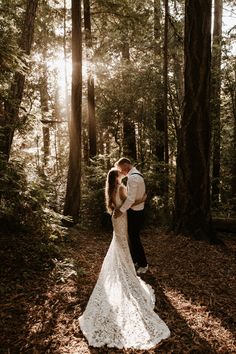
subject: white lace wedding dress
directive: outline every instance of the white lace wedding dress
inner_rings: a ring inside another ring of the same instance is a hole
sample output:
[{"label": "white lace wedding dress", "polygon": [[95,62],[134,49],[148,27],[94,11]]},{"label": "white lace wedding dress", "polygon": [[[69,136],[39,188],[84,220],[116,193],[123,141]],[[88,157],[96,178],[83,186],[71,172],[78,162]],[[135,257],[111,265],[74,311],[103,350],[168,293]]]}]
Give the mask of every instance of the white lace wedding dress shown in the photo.
[{"label": "white lace wedding dress", "polygon": [[[101,347],[105,345],[109,347],[124,348],[149,349],[153,347],[163,339],[169,337],[170,332],[167,326],[154,311],[155,296],[153,289],[137,276],[131,257],[128,245],[127,236],[127,216],[125,212],[122,216],[116,219],[112,218],[113,226],[113,238],[105,258],[96,284],[83,314],[79,319],[80,328],[87,339],[89,344],[94,347]],[[116,204],[118,206],[122,204],[117,191]]]}]

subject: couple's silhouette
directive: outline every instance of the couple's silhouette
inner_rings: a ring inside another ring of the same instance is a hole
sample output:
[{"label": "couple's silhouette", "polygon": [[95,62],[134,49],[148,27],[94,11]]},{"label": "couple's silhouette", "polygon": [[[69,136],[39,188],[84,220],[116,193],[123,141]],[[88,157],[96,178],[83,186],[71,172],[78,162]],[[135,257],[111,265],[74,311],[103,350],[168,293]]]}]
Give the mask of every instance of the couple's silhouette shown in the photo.
[{"label": "couple's silhouette", "polygon": [[[149,349],[153,347],[163,339],[167,338],[170,334],[169,328],[154,311],[155,297],[153,289],[140,278],[137,274],[145,273],[148,269],[146,257],[140,238],[140,231],[143,225],[144,214],[144,203],[146,198],[144,178],[140,172],[132,165],[130,160],[122,157],[108,173],[106,182],[105,193],[107,210],[112,214],[113,238],[105,258],[96,284],[83,314],[79,319],[80,327],[90,346],[101,347],[105,345],[109,347],[143,349]],[[123,176],[128,176],[127,187],[122,184],[121,180]]]}]

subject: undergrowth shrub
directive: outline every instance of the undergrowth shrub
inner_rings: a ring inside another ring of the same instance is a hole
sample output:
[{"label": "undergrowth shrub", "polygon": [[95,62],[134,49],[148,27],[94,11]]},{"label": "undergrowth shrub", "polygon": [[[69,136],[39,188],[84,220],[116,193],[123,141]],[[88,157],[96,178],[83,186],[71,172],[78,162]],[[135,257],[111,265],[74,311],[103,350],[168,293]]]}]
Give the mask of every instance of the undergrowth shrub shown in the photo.
[{"label": "undergrowth shrub", "polygon": [[[16,161],[12,161],[7,164],[1,164],[0,185],[0,261],[6,281],[10,279],[14,283],[16,277],[18,281],[23,281],[24,279],[34,277],[34,272],[41,270],[47,270],[54,267],[54,258],[60,258],[60,251],[55,240],[59,241],[63,239],[66,231],[60,226],[61,216],[47,207],[47,191],[45,191],[39,181],[29,181],[27,178],[27,171],[26,167]],[[6,285],[2,289],[0,286],[0,293],[6,291]],[[10,272],[10,278],[8,274]]]},{"label": "undergrowth shrub", "polygon": [[9,162],[1,172],[0,183],[1,206],[0,213],[0,217],[3,228],[8,229],[11,231],[15,230],[24,232],[37,231],[41,233],[45,231],[44,228],[46,225],[45,215],[43,208],[46,202],[46,196],[43,190],[34,182],[29,182],[26,176],[26,172],[23,166],[20,163],[16,162]]},{"label": "undergrowth shrub", "polygon": [[[86,227],[91,227],[95,229],[103,227],[109,227],[109,222],[110,216],[106,213],[105,200],[105,186],[106,176],[108,171],[104,164],[103,157],[99,157],[95,160],[91,161],[91,165],[84,168],[83,183],[83,187],[81,208],[82,222]],[[108,221],[108,225],[106,225],[106,220]]]}]

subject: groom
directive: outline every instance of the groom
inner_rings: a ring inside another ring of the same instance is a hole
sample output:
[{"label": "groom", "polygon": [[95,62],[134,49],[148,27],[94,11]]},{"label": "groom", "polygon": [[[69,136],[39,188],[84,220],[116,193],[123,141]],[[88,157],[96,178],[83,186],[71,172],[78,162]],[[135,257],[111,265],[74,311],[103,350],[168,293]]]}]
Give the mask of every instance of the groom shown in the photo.
[{"label": "groom", "polygon": [[129,246],[132,258],[135,265],[138,266],[137,273],[139,274],[144,273],[148,270],[148,266],[143,246],[140,239],[140,231],[143,226],[144,220],[144,202],[132,207],[130,206],[137,200],[142,198],[145,192],[145,186],[144,179],[141,173],[132,165],[130,160],[123,157],[118,160],[115,164],[122,174],[128,177],[127,184],[127,198],[119,209],[115,210],[115,218],[119,217],[127,210],[128,224]]}]

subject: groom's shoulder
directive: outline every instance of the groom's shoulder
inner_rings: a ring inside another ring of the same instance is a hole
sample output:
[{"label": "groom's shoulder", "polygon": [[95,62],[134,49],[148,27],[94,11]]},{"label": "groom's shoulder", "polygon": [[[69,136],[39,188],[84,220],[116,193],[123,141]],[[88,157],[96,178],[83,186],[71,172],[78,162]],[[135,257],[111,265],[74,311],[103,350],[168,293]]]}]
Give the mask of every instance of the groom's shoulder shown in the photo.
[{"label": "groom's shoulder", "polygon": [[144,179],[144,176],[143,175],[139,170],[135,169],[131,172],[130,177],[135,178],[139,178],[137,179],[141,178]]}]

